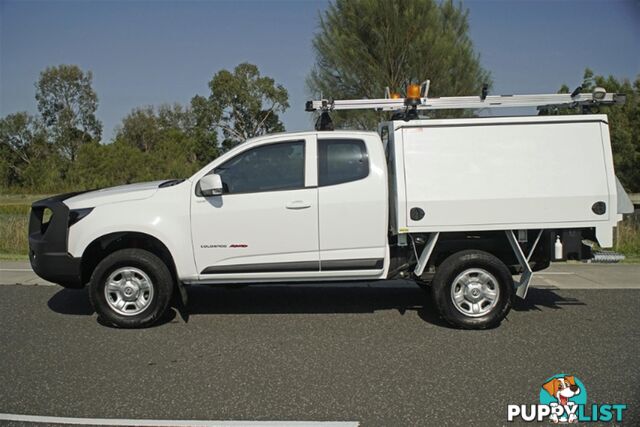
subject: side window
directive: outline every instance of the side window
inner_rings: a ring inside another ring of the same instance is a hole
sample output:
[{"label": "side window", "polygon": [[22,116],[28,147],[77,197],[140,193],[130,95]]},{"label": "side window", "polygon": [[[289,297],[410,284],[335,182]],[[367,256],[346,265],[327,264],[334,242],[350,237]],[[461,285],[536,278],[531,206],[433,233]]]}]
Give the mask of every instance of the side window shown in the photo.
[{"label": "side window", "polygon": [[334,185],[358,180],[367,177],[369,173],[369,166],[368,157],[365,144],[362,140],[350,139],[320,139],[318,142],[318,169],[319,175],[318,180],[319,186],[323,186]]},{"label": "side window", "polygon": [[220,175],[223,184],[224,194],[233,194],[304,188],[305,141],[293,141],[266,145],[247,150],[214,169],[213,173]]}]

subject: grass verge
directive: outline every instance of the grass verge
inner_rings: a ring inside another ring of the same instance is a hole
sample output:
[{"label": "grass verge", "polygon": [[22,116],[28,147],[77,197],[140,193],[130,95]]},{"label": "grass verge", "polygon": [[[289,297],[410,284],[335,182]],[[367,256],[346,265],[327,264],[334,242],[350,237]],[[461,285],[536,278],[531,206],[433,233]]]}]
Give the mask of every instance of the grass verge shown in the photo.
[{"label": "grass verge", "polygon": [[624,254],[628,259],[640,259],[640,215],[635,214],[625,218],[621,223],[619,223],[615,234],[616,238],[615,250]]},{"label": "grass verge", "polygon": [[28,226],[30,207],[34,201],[48,197],[48,195],[16,194],[0,194],[0,260],[26,260],[28,252]]},{"label": "grass verge", "polygon": [[0,253],[5,254],[25,255],[28,254],[28,233],[27,229],[28,225],[28,213],[4,213],[0,208]]}]

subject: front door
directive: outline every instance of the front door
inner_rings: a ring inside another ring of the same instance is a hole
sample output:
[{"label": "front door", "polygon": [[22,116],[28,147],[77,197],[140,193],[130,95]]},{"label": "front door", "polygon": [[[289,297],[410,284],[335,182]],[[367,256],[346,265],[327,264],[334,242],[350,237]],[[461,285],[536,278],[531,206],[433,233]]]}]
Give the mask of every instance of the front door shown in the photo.
[{"label": "front door", "polygon": [[223,195],[207,197],[193,195],[191,212],[192,234],[196,264],[202,280],[229,280],[277,278],[301,278],[319,271],[319,255],[317,187],[305,175],[307,159],[305,153],[311,151],[307,145],[316,141],[312,138],[264,142],[259,145],[250,146],[210,172],[220,175],[224,188]]}]

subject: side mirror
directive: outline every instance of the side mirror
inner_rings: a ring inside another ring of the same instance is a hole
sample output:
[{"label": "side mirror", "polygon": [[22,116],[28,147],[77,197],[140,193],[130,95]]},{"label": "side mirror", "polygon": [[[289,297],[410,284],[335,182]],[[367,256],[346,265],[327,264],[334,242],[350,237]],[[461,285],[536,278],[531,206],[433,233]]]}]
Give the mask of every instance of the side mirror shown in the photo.
[{"label": "side mirror", "polygon": [[223,186],[221,178],[218,174],[211,174],[205,176],[199,181],[200,185],[200,189],[203,196],[208,196],[221,195],[223,192]]}]

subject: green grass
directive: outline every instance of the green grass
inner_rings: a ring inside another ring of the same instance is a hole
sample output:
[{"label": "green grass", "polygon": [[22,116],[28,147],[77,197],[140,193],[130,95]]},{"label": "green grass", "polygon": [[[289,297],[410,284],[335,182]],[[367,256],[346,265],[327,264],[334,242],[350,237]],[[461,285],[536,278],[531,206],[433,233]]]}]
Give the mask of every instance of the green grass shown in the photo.
[{"label": "green grass", "polygon": [[29,206],[35,201],[49,197],[51,195],[43,194],[0,194],[0,206],[9,205],[25,205]]},{"label": "green grass", "polygon": [[0,194],[0,260],[22,260],[27,259],[28,249],[28,222],[31,203],[38,200],[48,197],[48,195],[18,194]]},{"label": "green grass", "polygon": [[27,213],[0,213],[0,253],[5,254],[22,254],[26,255],[28,252],[28,241],[27,237],[28,233],[27,229],[28,225],[28,217]]},{"label": "green grass", "polygon": [[618,227],[615,234],[616,238],[615,249],[619,252],[623,253],[629,259],[640,258],[640,216],[636,215],[631,215],[633,216],[626,217],[624,221],[618,224]]},{"label": "green grass", "polygon": [[30,210],[30,205],[26,204],[10,204],[4,205],[0,204],[0,215],[28,215]]}]

